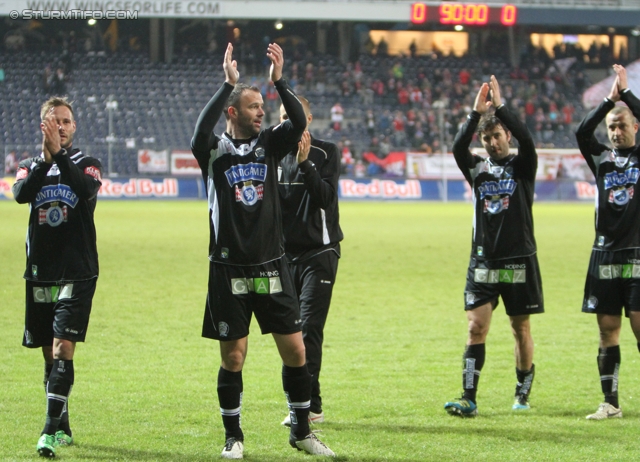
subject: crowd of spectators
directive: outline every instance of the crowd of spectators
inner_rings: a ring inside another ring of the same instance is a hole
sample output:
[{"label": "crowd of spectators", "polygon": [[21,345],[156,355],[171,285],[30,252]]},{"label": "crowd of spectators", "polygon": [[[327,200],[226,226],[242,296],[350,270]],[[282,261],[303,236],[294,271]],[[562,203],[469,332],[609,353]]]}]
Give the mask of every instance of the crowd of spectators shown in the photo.
[{"label": "crowd of spectators", "polygon": [[[510,109],[524,121],[533,135],[538,148],[575,148],[574,130],[586,112],[582,106],[581,95],[590,84],[585,71],[585,62],[567,54],[565,46],[560,58],[551,57],[542,48],[530,47],[521,55],[519,67],[513,67],[502,58],[445,57],[440,55],[393,57],[361,56],[359,60],[345,64],[331,86],[324,72],[307,75],[299,91],[311,91],[311,101],[333,97],[335,101],[329,114],[330,120],[322,135],[340,144],[345,153],[344,165],[347,172],[356,174],[360,162],[365,164],[365,171],[376,173],[376,167],[367,165],[364,154],[371,153],[382,160],[392,151],[409,150],[436,154],[451,146],[453,138],[469,112],[481,83],[489,80],[490,75],[495,74],[502,85],[503,97]],[[308,61],[304,66],[310,67],[319,65]],[[320,81],[321,91],[312,91]]]},{"label": "crowd of spectators", "polygon": [[[389,56],[386,43],[382,42],[348,63],[343,63],[335,56],[311,53],[304,42],[286,43],[292,51],[285,62],[285,73],[292,87],[311,101],[314,114],[314,136],[336,142],[342,151],[344,171],[357,176],[380,173],[379,166],[366,160],[371,155],[380,160],[397,151],[415,151],[436,154],[450,149],[453,138],[469,112],[480,85],[495,73],[502,86],[503,98],[509,106],[528,126],[539,148],[575,148],[573,131],[586,112],[582,106],[581,95],[591,84],[586,73],[586,66],[600,64],[604,69],[613,58],[608,48],[594,46],[585,52],[571,44],[558,44],[552,57],[544,49],[530,45],[518,56],[518,66],[513,66],[503,55],[458,57],[435,52],[425,55],[419,53],[414,41],[403,56]],[[75,82],[69,78],[72,73],[74,60],[79,60],[84,53],[93,53],[92,45],[105,38],[78,37],[70,32],[57,37],[52,60],[45,62],[42,89],[46,95],[74,92]],[[245,41],[237,44],[239,66],[246,81],[260,87],[265,101],[267,125],[276,122],[279,103],[277,93],[267,77],[252,44]],[[211,62],[219,62],[221,54],[212,37],[206,53],[189,51],[188,47],[176,51],[179,60],[191,55],[207,69]],[[149,63],[147,51],[138,42],[127,39],[128,49],[123,53],[140,53],[142,66],[161,67],[171,80],[172,65]],[[176,148],[188,148],[189,133],[185,132],[184,140],[176,139]]]}]

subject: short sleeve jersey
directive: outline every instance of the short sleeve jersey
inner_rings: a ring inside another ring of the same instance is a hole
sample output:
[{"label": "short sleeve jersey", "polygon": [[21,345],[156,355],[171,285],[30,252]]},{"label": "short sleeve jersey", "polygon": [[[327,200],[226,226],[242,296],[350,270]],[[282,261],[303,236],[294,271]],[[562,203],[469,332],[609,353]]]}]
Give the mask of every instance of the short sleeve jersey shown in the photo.
[{"label": "short sleeve jersey", "polygon": [[470,114],[454,140],[453,152],[458,165],[473,191],[474,210],[472,244],[472,256],[480,260],[495,260],[532,255],[536,253],[532,212],[537,164],[537,156],[534,143],[526,127],[503,106],[496,110],[496,115],[506,126],[519,143],[518,155],[510,155],[499,161],[473,154],[468,150],[481,115],[475,111]]}]

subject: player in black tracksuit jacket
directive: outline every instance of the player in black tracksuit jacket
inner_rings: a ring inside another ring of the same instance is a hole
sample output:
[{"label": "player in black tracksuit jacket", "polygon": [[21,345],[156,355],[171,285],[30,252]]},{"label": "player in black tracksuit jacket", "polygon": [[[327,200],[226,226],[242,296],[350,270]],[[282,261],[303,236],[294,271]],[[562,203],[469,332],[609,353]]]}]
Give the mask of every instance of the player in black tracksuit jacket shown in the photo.
[{"label": "player in black tracksuit jacket", "polygon": [[[340,241],[344,238],[339,224],[338,185],[340,166],[340,157],[336,144],[313,138],[307,131],[303,136],[303,140],[309,139],[303,149],[291,152],[280,162],[279,175],[279,188],[283,217],[286,256],[292,272],[300,305],[307,364],[312,378],[312,390],[309,420],[314,423],[324,422],[319,380],[322,358],[323,332],[329,309],[340,256]],[[307,129],[313,118],[308,100],[299,96],[307,118]],[[281,105],[281,121],[288,119],[286,109]],[[288,415],[282,424],[291,425]]]},{"label": "player in black tracksuit jacket", "polygon": [[17,203],[30,203],[30,211],[26,247],[27,265],[24,275],[26,282],[26,312],[23,345],[29,348],[42,348],[45,364],[45,383],[47,394],[47,416],[45,425],[37,444],[37,449],[41,456],[54,457],[57,446],[72,444],[72,434],[68,421],[67,402],[74,380],[73,360],[76,343],[85,341],[98,274],[98,258],[94,220],[97,194],[101,185],[101,163],[72,147],[76,126],[71,105],[63,98],[53,97],[43,104],[41,111],[43,139],[43,151],[41,156],[24,160],[20,163],[12,190]]},{"label": "player in black tracksuit jacket", "polygon": [[[622,307],[629,319],[640,349],[640,194],[635,193],[640,175],[640,146],[636,144],[636,136],[640,114],[640,100],[628,89],[626,69],[619,65],[613,65],[617,75],[608,97],[586,116],[576,132],[579,148],[595,178],[597,187],[595,225],[596,236],[593,246],[585,285],[582,312],[596,313],[600,334],[598,363],[604,400],[594,414],[587,415],[587,419],[596,420],[623,417],[618,400],[618,378],[620,363],[620,338]],[[608,136],[614,149],[598,142],[594,134],[597,127],[605,118]],[[620,100],[626,105],[616,106]]]},{"label": "player in black tracksuit jacket", "polygon": [[[537,163],[537,155],[532,137],[524,124],[506,108],[501,99],[499,84],[493,75],[489,84],[484,83],[479,91],[472,112],[454,140],[453,151],[456,162],[473,190],[474,214],[472,249],[465,290],[465,308],[468,320],[468,340],[464,354],[463,393],[461,398],[445,404],[445,409],[452,415],[471,417],[477,415],[476,396],[479,378],[485,359],[485,344],[493,312],[501,297],[510,320],[515,342],[515,356],[517,380],[513,410],[526,410],[530,408],[528,400],[534,375],[533,355],[534,345],[531,335],[529,315],[544,312],[541,278],[538,265],[533,227],[532,209]],[[469,148],[476,127],[481,141],[490,158],[486,158],[470,153]],[[509,154],[509,144],[512,136],[519,142],[518,155]],[[487,113],[490,106],[496,107],[495,114]],[[491,91],[491,103],[485,100]]]}]

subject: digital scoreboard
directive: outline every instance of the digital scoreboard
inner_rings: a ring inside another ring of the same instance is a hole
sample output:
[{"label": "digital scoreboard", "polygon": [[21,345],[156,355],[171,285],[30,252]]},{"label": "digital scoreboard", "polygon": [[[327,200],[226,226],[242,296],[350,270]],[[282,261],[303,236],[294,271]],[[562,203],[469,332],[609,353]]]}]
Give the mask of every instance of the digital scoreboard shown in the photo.
[{"label": "digital scoreboard", "polygon": [[491,5],[480,3],[466,3],[446,2],[436,6],[423,3],[413,3],[411,6],[411,23],[416,24],[434,23],[446,25],[481,26],[488,25],[501,24],[505,26],[512,26],[516,24],[517,18],[517,8],[513,5]]}]

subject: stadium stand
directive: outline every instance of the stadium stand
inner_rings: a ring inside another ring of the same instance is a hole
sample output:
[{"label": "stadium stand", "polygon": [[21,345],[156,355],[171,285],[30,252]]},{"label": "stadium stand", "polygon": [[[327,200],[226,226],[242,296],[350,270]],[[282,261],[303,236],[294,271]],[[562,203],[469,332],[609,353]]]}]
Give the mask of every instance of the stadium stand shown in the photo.
[{"label": "stadium stand", "polygon": [[[527,123],[540,147],[575,147],[573,128],[585,113],[580,101],[581,92],[590,84],[580,58],[567,70],[538,49],[532,48],[521,55],[521,66],[513,69],[504,58],[455,57],[436,54],[412,57],[362,55],[355,61],[343,65],[335,56],[308,54],[297,61],[289,60],[285,72],[300,94],[304,94],[313,104],[315,136],[334,141],[347,148],[359,160],[363,152],[370,151],[381,157],[392,150],[436,151],[449,144],[473,100],[480,82],[495,74],[502,84],[504,97]],[[0,85],[0,131],[3,135],[4,152],[37,152],[41,137],[38,125],[38,107],[48,94],[45,84],[45,68],[68,67],[65,82],[68,95],[75,103],[81,125],[77,135],[80,145],[108,165],[109,112],[105,106],[110,97],[119,102],[113,116],[112,171],[120,175],[137,174],[137,149],[188,149],[198,111],[222,82],[221,53],[178,53],[172,63],[151,62],[146,52],[92,52],[6,51],[0,53],[6,79]],[[266,75],[244,76],[243,80],[261,87],[268,110],[267,123],[276,122],[278,101],[270,99],[270,88]],[[329,122],[330,108],[339,101],[344,109],[345,122],[339,131],[332,129]],[[443,109],[439,111],[437,101],[443,101]]]}]

